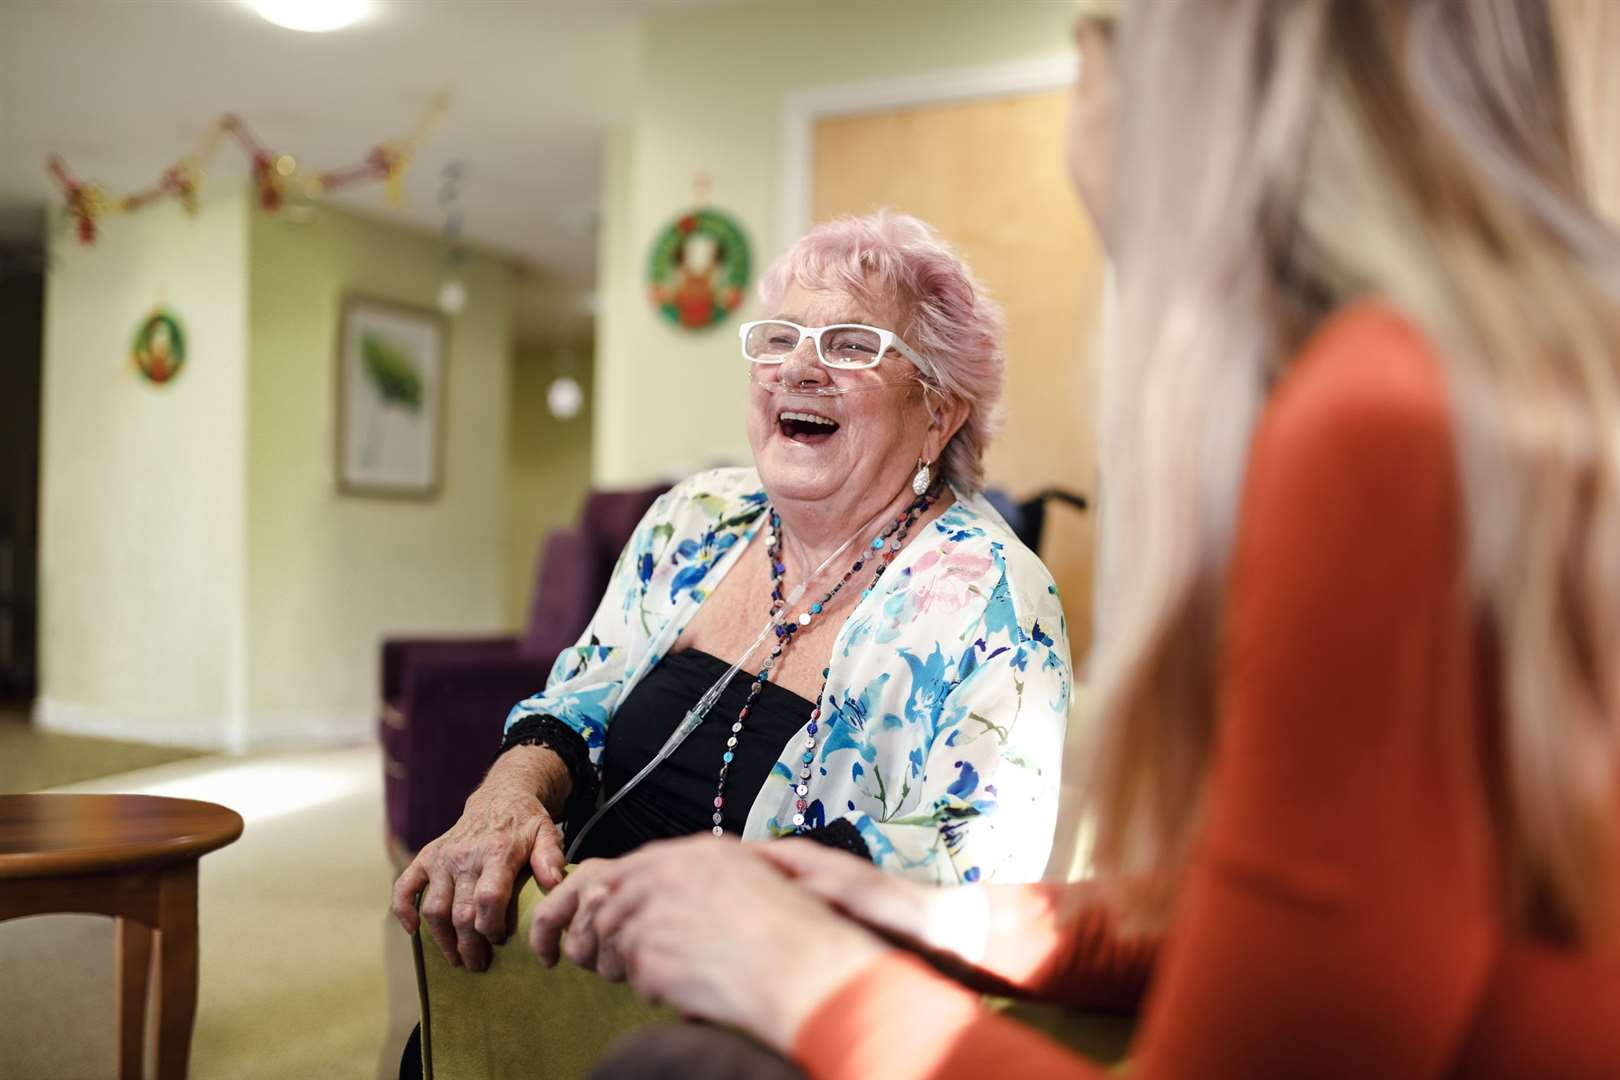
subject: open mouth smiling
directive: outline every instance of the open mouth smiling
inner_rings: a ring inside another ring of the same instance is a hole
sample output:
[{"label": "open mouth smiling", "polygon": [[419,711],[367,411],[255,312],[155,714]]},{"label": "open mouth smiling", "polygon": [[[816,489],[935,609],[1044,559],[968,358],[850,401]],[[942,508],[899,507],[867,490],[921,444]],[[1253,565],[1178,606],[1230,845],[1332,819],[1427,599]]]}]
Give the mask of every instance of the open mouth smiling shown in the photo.
[{"label": "open mouth smiling", "polygon": [[791,441],[805,445],[818,445],[831,439],[841,429],[838,422],[821,414],[809,411],[785,409],[778,414],[777,426],[782,435]]}]

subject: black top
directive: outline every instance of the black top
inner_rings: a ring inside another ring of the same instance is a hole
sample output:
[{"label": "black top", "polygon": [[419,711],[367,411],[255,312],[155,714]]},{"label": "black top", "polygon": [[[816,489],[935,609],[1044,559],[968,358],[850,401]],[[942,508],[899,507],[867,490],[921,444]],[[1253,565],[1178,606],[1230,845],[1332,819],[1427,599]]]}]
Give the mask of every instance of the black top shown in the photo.
[{"label": "black top", "polygon": [[[652,840],[712,830],[721,758],[754,679],[747,669],[738,672],[701,724],[685,741],[593,828],[578,857],[615,857]],[[699,650],[686,650],[668,655],[641,679],[615,711],[607,731],[602,773],[603,799],[609,798],[655,755],[690,708],[731,667],[729,663]],[[787,744],[808,721],[813,703],[769,681],[749,711],[728,771],[722,829],[740,834],[756,796]]]},{"label": "black top", "polygon": [[[621,856],[652,840],[712,831],[721,760],[756,673],[740,669],[696,731],[592,828],[574,859]],[[731,665],[697,649],[667,655],[643,677],[612,713],[602,757],[601,798],[609,798],[655,755],[687,712]],[[795,738],[808,721],[813,703],[769,681],[748,711],[728,773],[721,826],[727,833],[740,834],[758,793],[789,740]],[[553,748],[567,765],[575,787],[567,811],[569,843],[597,806],[598,782],[582,739],[562,722],[543,716],[522,719],[507,730],[502,749],[536,743]],[[869,858],[866,847],[848,821],[834,821],[835,828],[815,830],[813,838]]]}]

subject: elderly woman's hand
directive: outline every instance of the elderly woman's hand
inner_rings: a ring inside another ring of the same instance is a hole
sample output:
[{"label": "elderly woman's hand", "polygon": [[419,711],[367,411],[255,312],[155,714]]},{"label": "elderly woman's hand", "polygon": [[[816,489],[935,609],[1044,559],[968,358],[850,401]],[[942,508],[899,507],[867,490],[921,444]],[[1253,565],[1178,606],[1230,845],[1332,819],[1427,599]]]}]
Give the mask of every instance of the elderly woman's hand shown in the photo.
[{"label": "elderly woman's hand", "polygon": [[619,967],[642,996],[691,1016],[744,1029],[779,1051],[788,1052],[798,1028],[823,1003],[886,951],[883,943],[839,915],[744,846],[732,840],[701,836],[652,844],[625,858],[596,864],[591,873],[574,875],[544,900],[538,909],[531,942],[548,967],[557,961],[557,934],[584,919],[589,942],[578,951],[593,952],[598,969]]},{"label": "elderly woman's hand", "polygon": [[544,772],[525,767],[524,757],[538,748],[522,747],[504,756],[486,780],[468,799],[461,817],[447,833],[425,846],[399,878],[393,892],[392,913],[408,932],[415,933],[419,925],[416,895],[423,890],[419,914],[448,963],[480,972],[488,967],[492,945],[503,943],[510,934],[510,911],[519,874],[527,863],[541,887],[552,887],[562,880],[562,837],[537,790],[545,790]]}]

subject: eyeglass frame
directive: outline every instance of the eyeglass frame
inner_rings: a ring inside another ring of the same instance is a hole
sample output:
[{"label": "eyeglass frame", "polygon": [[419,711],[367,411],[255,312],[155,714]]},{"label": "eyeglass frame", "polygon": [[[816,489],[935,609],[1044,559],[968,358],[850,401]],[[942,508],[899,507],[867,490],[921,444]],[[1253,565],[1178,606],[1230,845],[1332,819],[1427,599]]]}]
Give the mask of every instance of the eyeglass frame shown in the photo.
[{"label": "eyeglass frame", "polygon": [[[788,356],[801,347],[806,337],[814,342],[817,362],[832,371],[867,370],[878,366],[891,348],[911,363],[922,373],[932,379],[938,379],[933,365],[905,343],[895,331],[867,324],[848,323],[832,324],[819,327],[807,327],[785,319],[762,319],[743,323],[739,328],[739,340],[742,356],[752,364],[775,366],[783,364]],[[827,361],[822,349],[821,338],[826,332],[841,329],[856,329],[874,332],[879,336],[879,348],[870,362],[858,364],[834,364]],[[778,360],[763,360],[750,355],[747,350],[748,333],[756,326],[776,324],[792,327],[801,333],[800,340]]]}]

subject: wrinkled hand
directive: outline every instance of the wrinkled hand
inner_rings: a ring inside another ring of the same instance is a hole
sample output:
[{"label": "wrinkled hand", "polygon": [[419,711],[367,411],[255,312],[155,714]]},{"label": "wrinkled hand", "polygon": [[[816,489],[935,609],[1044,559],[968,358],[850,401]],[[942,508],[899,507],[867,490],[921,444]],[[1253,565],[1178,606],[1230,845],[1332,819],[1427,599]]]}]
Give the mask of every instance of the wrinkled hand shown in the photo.
[{"label": "wrinkled hand", "polygon": [[483,972],[489,965],[491,946],[505,941],[512,930],[515,884],[526,863],[543,889],[553,887],[562,881],[562,836],[538,797],[514,784],[487,784],[470,795],[461,818],[449,831],[423,848],[395,883],[391,911],[408,933],[415,933],[419,924],[416,896],[424,887],[419,914],[450,965]]},{"label": "wrinkled hand", "polygon": [[[540,903],[531,933],[531,945],[544,964],[557,963],[559,934],[568,929],[567,955],[589,957],[603,975],[624,975],[644,998],[671,1006],[689,1016],[738,1027],[786,1053],[800,1027],[818,1007],[887,950],[875,937],[838,915],[743,844],[728,839],[701,836],[650,844],[630,856],[581,868]],[[581,923],[589,940],[576,947],[572,937]]]},{"label": "wrinkled hand", "polygon": [[548,893],[537,908],[530,932],[530,947],[548,968],[556,966],[561,956],[612,981],[624,979],[623,962],[614,942],[600,937],[594,924],[600,905],[611,893],[612,885],[622,874],[625,860],[591,859],[576,866],[558,888]]},{"label": "wrinkled hand", "polygon": [[953,891],[884,873],[868,860],[806,840],[791,839],[749,846],[748,850],[827,903],[830,907],[901,944],[925,951],[952,951],[948,921],[943,907]]}]

